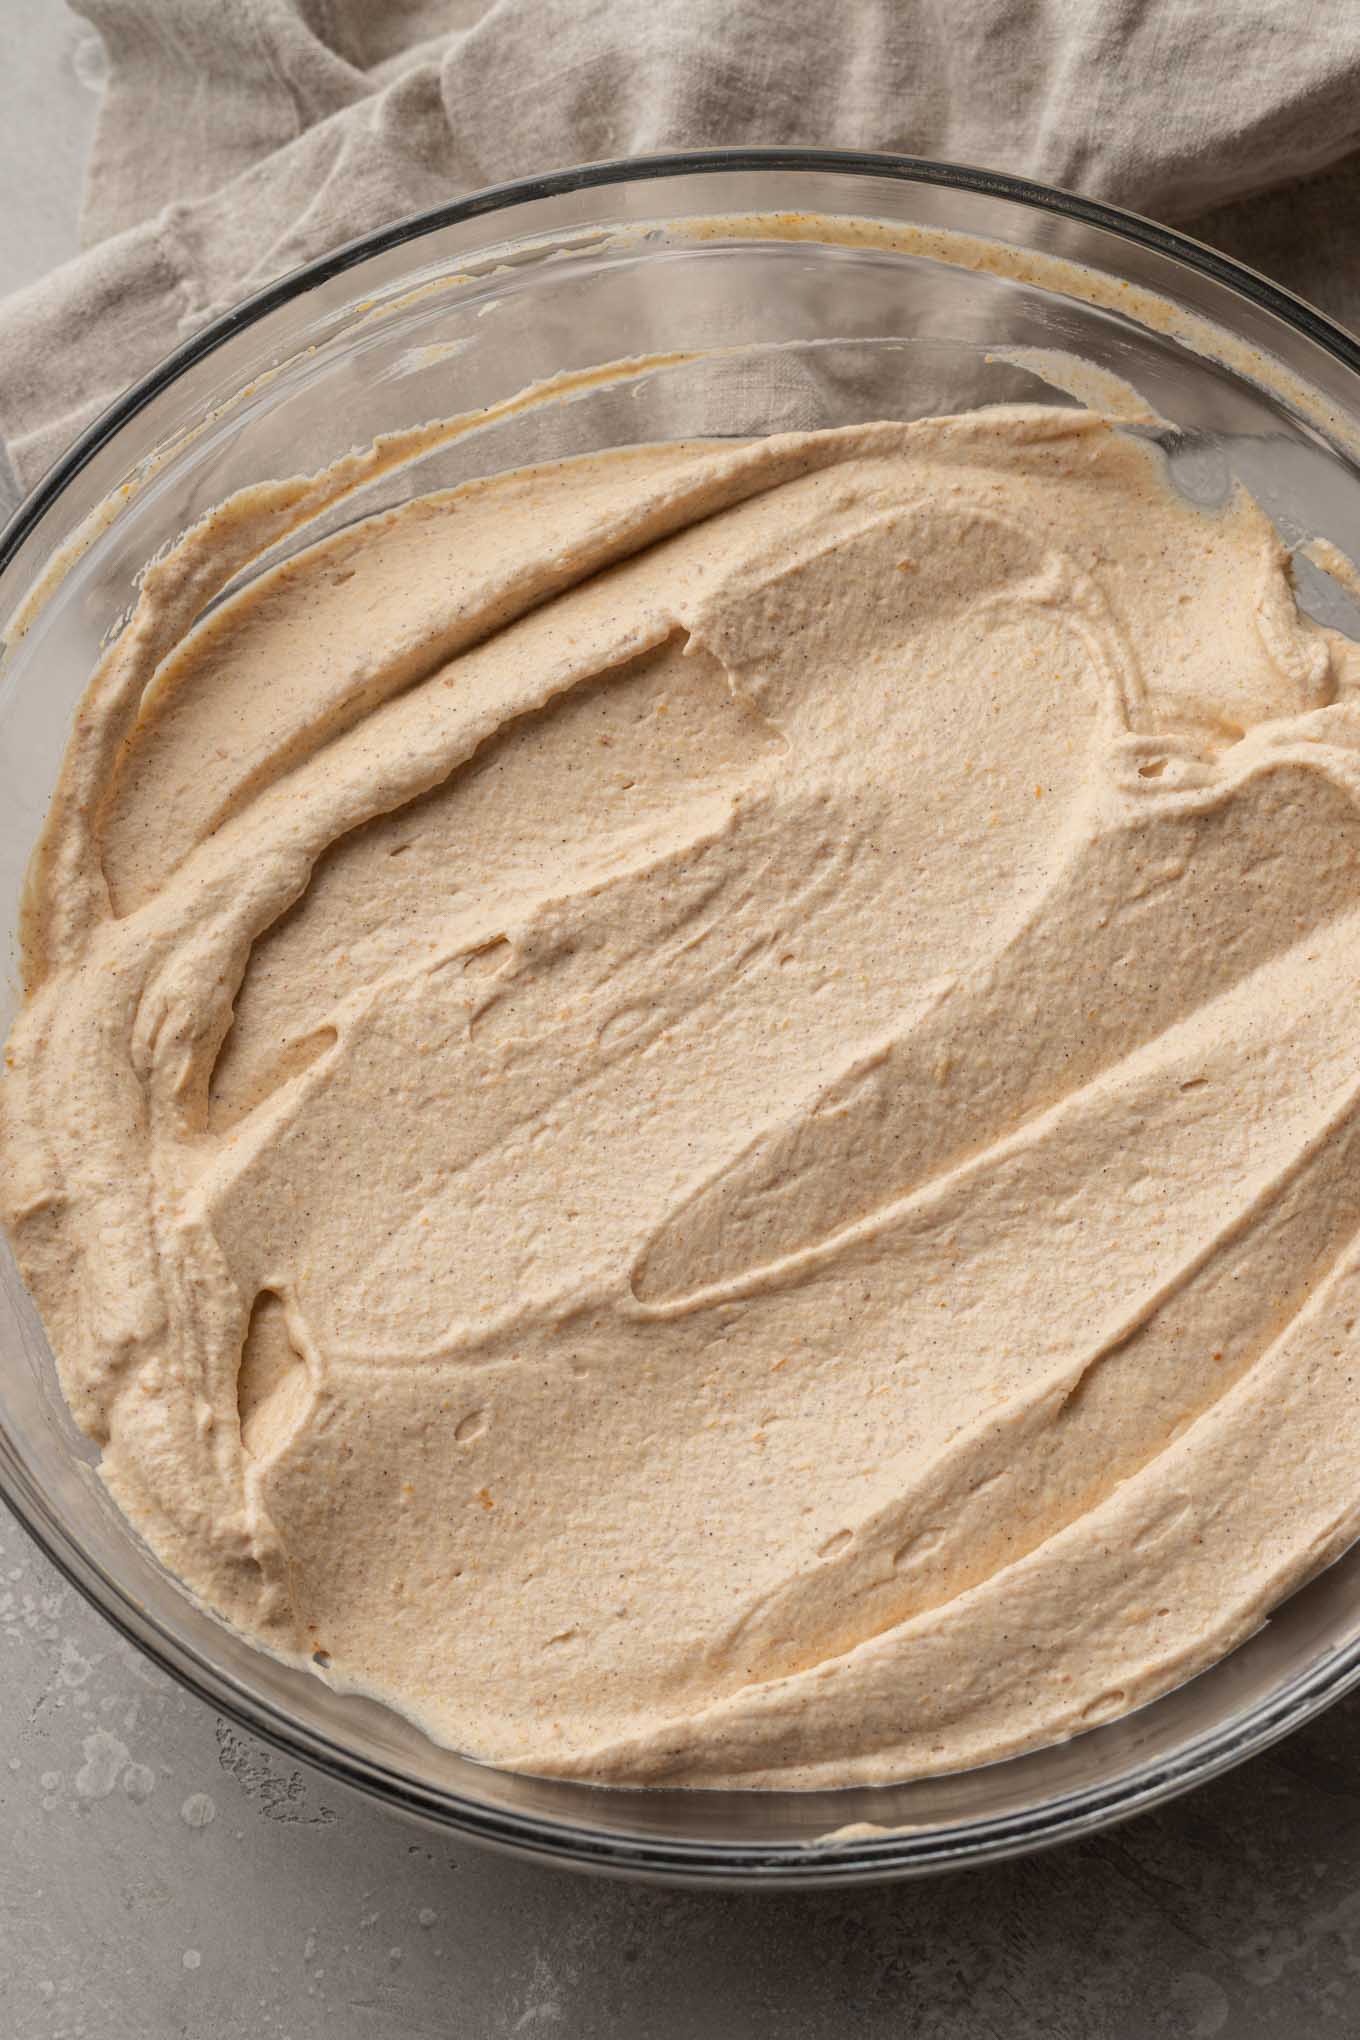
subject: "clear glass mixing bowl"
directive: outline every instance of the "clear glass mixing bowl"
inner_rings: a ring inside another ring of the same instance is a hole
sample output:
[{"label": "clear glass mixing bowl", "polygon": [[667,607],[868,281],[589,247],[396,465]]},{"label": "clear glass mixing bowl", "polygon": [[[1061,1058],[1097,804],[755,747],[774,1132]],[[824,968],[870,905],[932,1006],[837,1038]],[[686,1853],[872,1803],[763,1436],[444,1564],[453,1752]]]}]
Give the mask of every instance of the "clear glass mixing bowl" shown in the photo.
[{"label": "clear glass mixing bowl", "polygon": [[[393,472],[332,514],[346,520],[473,475],[611,444],[678,436],[730,435],[930,413],[1049,391],[997,349],[1068,349],[1133,382],[1174,429],[1164,436],[1179,485],[1209,501],[1242,475],[1292,542],[1318,533],[1360,551],[1360,347],[1317,313],[1219,255],[1113,209],[988,173],[897,158],[763,150],[607,164],[494,190],[388,228],[274,285],[194,338],[115,405],[49,474],[0,540],[0,615],[12,620],[0,680],[0,914],[12,933],[0,999],[2,1033],[19,997],[13,939],[22,879],[77,700],[104,639],[126,613],[140,567],[202,511],[245,483],[322,467],[344,451],[416,422],[485,409],[481,425]],[[74,1584],[148,1655],[237,1722],[393,1806],[536,1857],[637,1876],[769,1886],[875,1880],[998,1857],[1083,1833],[1176,1793],[1260,1749],[1360,1680],[1360,1546],[1304,1590],[1229,1659],[1152,1706],[1065,1744],[961,1775],[845,1793],[622,1791],[507,1775],[435,1746],[398,1716],[272,1659],[204,1613],[151,1558],[107,1499],[59,1394],[45,1337],[6,1251],[0,1269],[0,1489],[29,1531]],[[663,349],[686,357],[520,410],[495,408],[532,382]],[[1341,590],[1300,562],[1302,599],[1342,629],[1360,622]]]}]

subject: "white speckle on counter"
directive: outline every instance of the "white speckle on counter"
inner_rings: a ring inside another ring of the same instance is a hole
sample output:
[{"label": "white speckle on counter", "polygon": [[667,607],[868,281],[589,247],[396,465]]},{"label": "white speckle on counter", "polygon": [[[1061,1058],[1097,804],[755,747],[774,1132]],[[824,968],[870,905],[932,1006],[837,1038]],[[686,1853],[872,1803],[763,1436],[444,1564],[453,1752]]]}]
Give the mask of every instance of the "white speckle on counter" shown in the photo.
[{"label": "white speckle on counter", "polygon": [[198,1792],[190,1795],[185,1799],[181,1807],[181,1818],[188,1827],[197,1829],[207,1827],[216,1818],[216,1806],[212,1798],[206,1793]]},{"label": "white speckle on counter", "polygon": [[97,1729],[83,1739],[84,1762],[76,1773],[73,1783],[76,1794],[83,1798],[102,1799],[112,1793],[129,1762],[129,1749],[122,1740],[105,1729]]},{"label": "white speckle on counter", "polygon": [[156,1781],[154,1771],[145,1764],[131,1762],[123,1773],[122,1784],[124,1792],[130,1799],[139,1802],[148,1798],[155,1789]]},{"label": "white speckle on counter", "polygon": [[91,1661],[82,1654],[72,1638],[67,1637],[62,1640],[60,1651],[60,1661],[57,1677],[60,1684],[69,1688],[81,1687],[88,1679],[93,1668]]},{"label": "white speckle on counter", "polygon": [[559,2023],[563,2017],[563,2006],[558,1985],[550,1966],[540,1954],[533,1957],[532,1978],[526,1991],[524,2004],[511,2030],[515,2033],[528,2031],[542,2025]]},{"label": "white speckle on counter", "polygon": [[200,1951],[194,1948],[189,1948],[184,1951],[182,1958],[182,1968],[187,1971],[195,1971],[200,1967],[202,1958]]}]

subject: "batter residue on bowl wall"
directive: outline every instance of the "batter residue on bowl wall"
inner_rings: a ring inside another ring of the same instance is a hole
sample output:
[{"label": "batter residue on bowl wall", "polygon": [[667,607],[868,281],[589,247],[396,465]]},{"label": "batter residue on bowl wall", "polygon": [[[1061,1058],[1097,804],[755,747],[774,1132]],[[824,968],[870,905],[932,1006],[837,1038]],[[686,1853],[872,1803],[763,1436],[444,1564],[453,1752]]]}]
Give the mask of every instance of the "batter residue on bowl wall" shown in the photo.
[{"label": "batter residue on bowl wall", "polygon": [[1281,543],[1249,499],[1207,512],[1174,496],[1154,445],[1086,411],[1013,406],[750,443],[634,448],[417,500],[330,538],[209,606],[291,514],[278,485],[234,498],[148,571],[136,615],[91,682],[31,878],[25,1006],[0,1088],[0,1198],[78,1420],[98,1440],[112,1493],[166,1564],[230,1621],[401,1707],[444,1740],[508,1766],[617,1781],[813,1785],[882,1780],[970,1765],[1066,1735],[1154,1696],[1225,1651],[1360,1528],[1356,1401],[1360,1120],[1353,991],[1360,932],[1360,651],[1297,613]]}]

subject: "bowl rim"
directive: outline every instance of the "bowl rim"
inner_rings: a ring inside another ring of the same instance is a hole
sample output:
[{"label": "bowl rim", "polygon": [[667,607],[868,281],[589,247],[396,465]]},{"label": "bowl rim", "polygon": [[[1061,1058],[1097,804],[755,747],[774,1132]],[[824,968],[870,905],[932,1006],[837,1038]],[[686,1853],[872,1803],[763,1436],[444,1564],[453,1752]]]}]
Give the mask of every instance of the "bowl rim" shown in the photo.
[{"label": "bowl rim", "polygon": [[[1360,1642],[1329,1654],[1250,1709],[1191,1738],[1167,1758],[1139,1763],[1113,1781],[1070,1790],[1019,1811],[835,1842],[799,1840],[755,1844],[619,1833],[553,1816],[501,1808],[415,1780],[395,1766],[359,1755],[315,1731],[161,1628],[134,1596],[83,1549],[30,1476],[0,1423],[0,1497],[55,1568],[121,1635],[200,1700],[288,1756],[400,1812],[440,1824],[482,1844],[531,1859],[673,1884],[808,1888],[887,1881],[1014,1857],[1086,1835],[1172,1799],[1258,1753],[1360,1683]],[[740,147],[616,158],[497,184],[377,228],[280,277],[203,326],[110,404],[47,470],[0,531],[1,575],[72,481],[127,423],[192,367],[267,314],[370,258],[444,229],[578,191],[732,172],[836,173],[971,192],[1081,222],[1175,260],[1265,309],[1360,377],[1360,341],[1316,307],[1231,257],[1134,212],[1006,172],[891,153],[803,147]],[[616,1787],[623,1802],[636,1792]]]}]

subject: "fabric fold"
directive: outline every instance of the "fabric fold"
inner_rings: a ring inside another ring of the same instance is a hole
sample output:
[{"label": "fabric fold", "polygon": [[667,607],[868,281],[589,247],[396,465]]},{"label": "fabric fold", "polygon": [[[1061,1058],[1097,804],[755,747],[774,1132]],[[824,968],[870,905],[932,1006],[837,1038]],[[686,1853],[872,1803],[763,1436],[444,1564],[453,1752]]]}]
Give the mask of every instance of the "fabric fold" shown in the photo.
[{"label": "fabric fold", "polygon": [[933,0],[855,0],[831,13],[812,0],[530,0],[194,0],[71,0],[104,41],[109,73],[91,161],[84,219],[87,253],[0,306],[0,343],[10,370],[0,389],[0,441],[21,487],[30,487],[81,427],[205,320],[281,274],[393,219],[491,183],[605,157],[720,145],[835,145],[939,156],[1036,177],[1188,227],[1351,322],[1360,315],[1360,14],[1348,0],[1319,0],[1305,33],[1271,0],[1160,0],[979,0],[964,11]]}]

